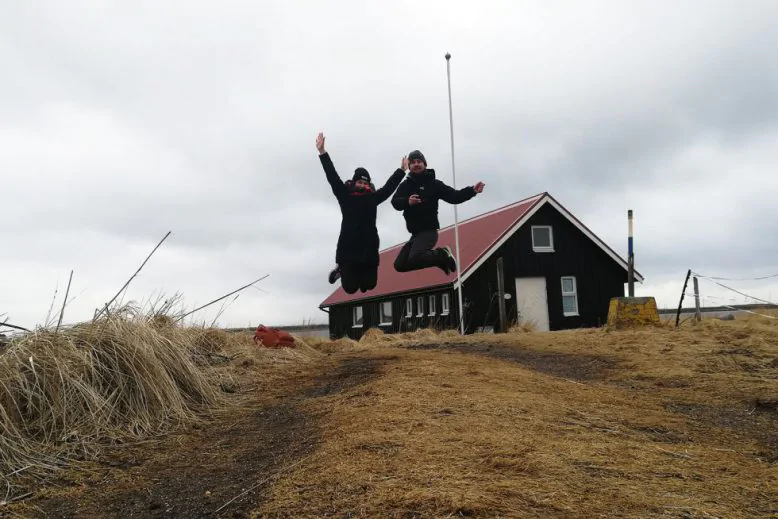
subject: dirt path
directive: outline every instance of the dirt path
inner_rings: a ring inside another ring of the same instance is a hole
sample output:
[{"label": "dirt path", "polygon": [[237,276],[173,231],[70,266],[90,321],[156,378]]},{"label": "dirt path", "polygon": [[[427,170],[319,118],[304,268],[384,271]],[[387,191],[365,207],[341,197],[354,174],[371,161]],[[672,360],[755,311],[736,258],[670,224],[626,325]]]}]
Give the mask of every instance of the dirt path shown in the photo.
[{"label": "dirt path", "polygon": [[541,373],[581,381],[602,379],[617,364],[614,359],[596,355],[571,354],[549,351],[539,351],[531,349],[511,347],[504,344],[484,342],[480,343],[466,343],[450,342],[412,345],[407,348],[414,350],[430,350],[449,351],[486,356],[496,359],[517,363]]},{"label": "dirt path", "polygon": [[380,376],[382,364],[391,359],[375,358],[347,358],[339,357],[313,369],[292,375],[269,399],[260,392],[238,409],[233,409],[204,427],[198,427],[147,448],[115,449],[107,462],[85,479],[62,479],[58,483],[63,486],[51,496],[30,500],[19,513],[24,517],[79,518],[141,517],[147,518],[248,517],[250,511],[261,505],[264,487],[280,472],[312,452],[320,440],[318,418],[299,409],[304,402],[323,396],[336,394]]}]

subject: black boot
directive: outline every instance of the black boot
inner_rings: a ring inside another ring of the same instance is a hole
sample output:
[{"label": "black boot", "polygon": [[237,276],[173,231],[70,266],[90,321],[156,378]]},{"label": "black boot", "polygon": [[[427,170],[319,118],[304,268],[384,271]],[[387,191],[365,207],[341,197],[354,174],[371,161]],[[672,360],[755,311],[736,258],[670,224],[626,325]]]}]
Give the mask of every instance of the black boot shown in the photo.
[{"label": "black boot", "polygon": [[435,251],[438,256],[437,268],[440,268],[447,276],[451,273],[449,257],[447,252],[443,248],[439,248]]},{"label": "black boot", "polygon": [[334,284],[340,277],[341,273],[339,264],[329,273],[329,275],[328,280],[330,284]]},{"label": "black boot", "polygon": [[456,260],[450,248],[447,246],[442,248],[446,258],[446,266],[450,272],[455,272],[457,268]]}]

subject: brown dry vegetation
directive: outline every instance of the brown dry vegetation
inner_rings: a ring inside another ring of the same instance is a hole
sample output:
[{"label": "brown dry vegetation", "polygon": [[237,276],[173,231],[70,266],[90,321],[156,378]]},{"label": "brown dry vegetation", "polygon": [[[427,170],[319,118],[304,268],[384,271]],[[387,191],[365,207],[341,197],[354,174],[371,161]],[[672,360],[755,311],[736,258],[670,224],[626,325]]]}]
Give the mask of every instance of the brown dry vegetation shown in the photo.
[{"label": "brown dry vegetation", "polygon": [[[174,354],[156,352],[141,363],[133,356],[115,355],[138,373],[153,373],[167,381],[159,387],[185,387],[165,414],[156,409],[165,393],[155,385],[142,394],[158,395],[148,411],[124,409],[129,419],[82,404],[90,420],[69,418],[80,427],[79,446],[92,446],[94,440],[132,435],[139,439],[161,431],[169,434],[149,442],[102,449],[95,460],[27,484],[33,495],[4,507],[7,513],[39,518],[58,509],[61,517],[625,517],[778,517],[778,320],[750,317],[727,322],[714,320],[630,331],[586,330],[546,333],[515,329],[509,334],[461,336],[454,332],[385,335],[374,329],[359,341],[298,340],[295,350],[258,349],[246,334],[145,326],[136,335],[162,349],[165,340],[191,360],[174,359],[180,369],[163,368]],[[60,357],[57,349],[46,355],[61,358],[48,369],[51,373],[86,364]],[[19,458],[3,458],[8,465],[29,463],[34,449],[26,445]],[[53,426],[44,438],[53,445],[67,427]],[[29,349],[12,356],[19,370]],[[190,371],[198,382],[179,382]],[[139,397],[123,398],[141,408]],[[103,424],[84,429],[84,422]]]}]

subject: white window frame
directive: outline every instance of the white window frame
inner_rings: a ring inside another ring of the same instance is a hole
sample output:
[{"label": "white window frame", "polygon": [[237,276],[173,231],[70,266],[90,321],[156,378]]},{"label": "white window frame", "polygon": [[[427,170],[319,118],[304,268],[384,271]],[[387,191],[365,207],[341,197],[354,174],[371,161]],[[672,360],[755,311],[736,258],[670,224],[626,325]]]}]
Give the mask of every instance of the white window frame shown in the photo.
[{"label": "white window frame", "polygon": [[442,294],[441,307],[441,314],[439,315],[448,315],[450,311],[449,297],[449,293],[444,293]]},{"label": "white window frame", "polygon": [[436,295],[432,294],[434,295],[430,295],[428,299],[429,303],[428,304],[429,308],[428,315],[432,316],[436,315]]},{"label": "white window frame", "polygon": [[417,312],[416,316],[419,317],[423,317],[424,315],[424,296],[418,296],[417,299]]},{"label": "white window frame", "polygon": [[407,298],[406,301],[406,309],[405,318],[409,318],[413,317],[413,298]]},{"label": "white window frame", "polygon": [[[531,232],[532,248],[534,252],[554,252],[554,245],[553,230],[551,226],[547,225],[535,225],[531,227]],[[535,229],[547,229],[549,237],[549,246],[539,246],[535,244]]]},{"label": "white window frame", "polygon": [[[577,293],[577,281],[575,276],[562,276],[560,282],[561,286],[562,302],[562,306],[564,317],[579,316],[579,307]],[[564,297],[574,297],[575,303],[575,312],[564,312]],[[565,280],[572,280],[573,290],[570,292],[565,292],[564,288]]]},{"label": "white window frame", "polygon": [[[393,321],[393,311],[392,300],[380,302],[379,305],[379,326],[387,326],[392,325]],[[384,310],[388,304],[389,314],[387,317]],[[388,317],[388,320],[385,319]]]},{"label": "white window frame", "polygon": [[[352,328],[362,328],[364,324],[364,312],[362,306],[354,306],[352,310]],[[357,319],[357,314],[359,314],[359,318],[363,321],[361,323],[357,323],[358,317]]]}]

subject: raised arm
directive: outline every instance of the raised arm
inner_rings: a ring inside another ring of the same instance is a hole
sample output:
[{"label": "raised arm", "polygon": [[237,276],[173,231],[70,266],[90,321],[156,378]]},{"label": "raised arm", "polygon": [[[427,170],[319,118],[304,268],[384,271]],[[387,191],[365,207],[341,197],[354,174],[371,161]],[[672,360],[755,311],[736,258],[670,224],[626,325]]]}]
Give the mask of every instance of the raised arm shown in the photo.
[{"label": "raised arm", "polygon": [[401,169],[398,168],[390,177],[382,187],[376,190],[377,205],[382,203],[388,199],[391,194],[395,191],[405,176],[405,172]]},{"label": "raised arm", "polygon": [[322,132],[317,136],[316,145],[317,149],[319,152],[320,161],[325,172],[326,177],[334,195],[339,200],[347,195],[347,189],[339,176],[329,155],[324,146],[325,140]]},{"label": "raised arm", "polygon": [[407,158],[404,157],[401,164],[401,168],[398,168],[390,177],[384,185],[376,191],[377,205],[383,203],[397,188],[405,175],[405,171],[407,168]]},{"label": "raised arm", "polygon": [[439,180],[436,180],[438,187],[439,198],[450,204],[460,204],[471,199],[483,190],[484,185],[481,181],[474,186],[468,186],[461,189],[457,190]]}]

